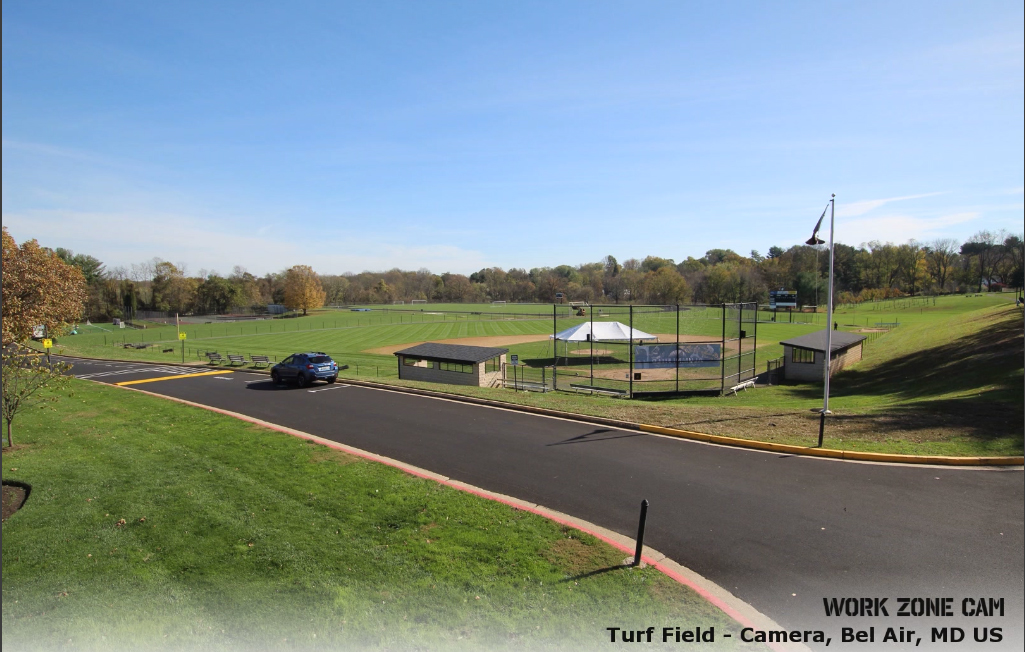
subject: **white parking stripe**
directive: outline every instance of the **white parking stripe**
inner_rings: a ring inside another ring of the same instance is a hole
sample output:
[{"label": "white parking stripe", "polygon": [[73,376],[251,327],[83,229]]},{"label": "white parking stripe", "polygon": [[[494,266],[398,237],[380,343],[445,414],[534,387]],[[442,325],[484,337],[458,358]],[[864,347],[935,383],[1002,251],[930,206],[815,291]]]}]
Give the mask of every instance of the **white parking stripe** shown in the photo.
[{"label": "white parking stripe", "polygon": [[341,384],[335,384],[328,387],[318,389],[306,390],[310,393],[313,393],[331,390],[340,388],[349,387],[349,385]]}]

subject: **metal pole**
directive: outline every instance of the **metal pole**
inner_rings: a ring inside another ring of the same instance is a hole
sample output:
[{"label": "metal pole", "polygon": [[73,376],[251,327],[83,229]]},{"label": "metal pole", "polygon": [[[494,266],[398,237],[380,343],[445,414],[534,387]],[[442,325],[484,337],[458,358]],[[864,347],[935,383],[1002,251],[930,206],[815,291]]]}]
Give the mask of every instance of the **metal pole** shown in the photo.
[{"label": "metal pole", "polygon": [[725,393],[725,372],[726,352],[725,348],[726,338],[726,320],[725,309],[726,305],[724,302],[721,306],[721,315],[722,333],[720,357],[721,367],[721,395]]},{"label": "metal pole", "polygon": [[636,567],[640,565],[642,553],[644,532],[646,520],[646,513],[649,505],[648,501],[645,498],[641,503],[641,509],[639,521],[636,546],[634,558],[632,566]]},{"label": "metal pole", "polygon": [[[826,331],[826,347],[825,358],[823,422],[825,414],[830,414],[829,407],[829,401],[831,366],[831,339],[833,316],[833,269],[834,257],[833,253],[834,241],[834,225],[835,193],[830,200],[831,211],[829,256],[829,284]],[[820,447],[822,437],[820,433]]]},{"label": "metal pole", "polygon": [[680,309],[680,305],[676,303],[676,355],[674,356],[676,361],[676,378],[675,387],[676,393],[679,393],[679,357],[680,353],[679,344]]},{"label": "metal pole", "polygon": [[629,310],[629,317],[630,327],[628,348],[629,362],[629,397],[633,399],[633,382],[634,378],[633,365],[633,340],[632,336],[633,330],[633,307],[630,303]]},{"label": "metal pole", "polygon": [[753,371],[753,375],[757,375],[757,326],[758,322],[757,315],[757,303],[755,306],[756,311],[754,323],[754,338],[752,366]]},{"label": "metal pole", "polygon": [[590,384],[593,388],[594,382],[594,345],[593,322],[593,306],[589,304],[588,306],[590,321],[590,333],[588,338],[590,345]]},{"label": "metal pole", "polygon": [[558,358],[557,349],[557,335],[558,331],[557,326],[557,309],[555,304],[553,302],[553,336],[552,340],[553,360],[553,391],[557,391],[557,356]]}]

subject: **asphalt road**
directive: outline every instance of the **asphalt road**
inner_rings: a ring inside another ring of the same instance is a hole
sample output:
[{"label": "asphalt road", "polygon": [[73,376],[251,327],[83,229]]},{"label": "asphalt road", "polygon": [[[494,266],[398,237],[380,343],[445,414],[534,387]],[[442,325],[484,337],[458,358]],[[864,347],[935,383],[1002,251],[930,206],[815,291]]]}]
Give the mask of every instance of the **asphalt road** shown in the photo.
[{"label": "asphalt road", "polygon": [[[645,543],[722,586],[788,628],[824,628],[839,639],[840,627],[915,628],[925,640],[930,626],[962,626],[970,643],[975,627],[1003,627],[1004,643],[984,648],[1021,649],[1023,613],[1025,481],[1021,470],[984,470],[863,464],[740,450],[576,422],[356,386],[318,384],[308,390],[274,385],[267,376],[237,371],[231,374],[176,379],[137,385],[140,389],[227,409],[403,461],[476,486],[531,501],[633,537],[641,498],[650,500]],[[74,360],[74,375],[110,383],[168,375],[174,367]],[[825,617],[823,598],[886,598],[890,618]],[[896,615],[901,597],[953,598],[954,617],[934,619],[902,618]],[[1003,598],[1004,617],[961,617],[963,598]]]}]

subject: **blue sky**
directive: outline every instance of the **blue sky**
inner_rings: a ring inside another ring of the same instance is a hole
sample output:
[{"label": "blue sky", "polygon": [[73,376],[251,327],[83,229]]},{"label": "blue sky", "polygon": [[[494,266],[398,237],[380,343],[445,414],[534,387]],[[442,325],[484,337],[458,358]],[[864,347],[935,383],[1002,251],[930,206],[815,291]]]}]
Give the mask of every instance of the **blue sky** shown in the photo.
[{"label": "blue sky", "polygon": [[848,243],[965,238],[982,229],[1023,232],[1024,20],[1022,2],[786,2],[373,2],[273,3],[3,2],[3,222],[14,236],[93,255],[114,267],[157,257],[224,274],[239,263],[258,275],[305,262],[323,273],[416,268],[468,273],[486,266],[533,267],[655,255],[681,260],[717,247],[743,253],[803,242],[831,193],[837,193],[837,241]]}]

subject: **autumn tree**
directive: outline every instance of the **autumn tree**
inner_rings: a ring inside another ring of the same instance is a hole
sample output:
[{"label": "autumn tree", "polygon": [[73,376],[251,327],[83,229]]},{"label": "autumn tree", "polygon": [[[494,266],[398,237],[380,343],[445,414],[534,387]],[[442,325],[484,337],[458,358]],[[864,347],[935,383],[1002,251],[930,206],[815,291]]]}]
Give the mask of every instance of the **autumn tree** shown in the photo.
[{"label": "autumn tree", "polygon": [[72,365],[62,362],[50,362],[48,357],[27,349],[19,344],[10,344],[3,347],[2,358],[2,399],[0,405],[6,429],[7,446],[13,446],[13,422],[19,413],[28,407],[56,401],[61,391],[66,389],[71,380],[70,371]]},{"label": "autumn tree", "polygon": [[673,265],[666,265],[647,273],[645,281],[649,301],[658,304],[679,304],[687,301],[690,293],[685,279],[678,273]]},{"label": "autumn tree", "polygon": [[315,309],[324,305],[326,294],[322,287],[319,277],[310,266],[298,265],[288,269],[285,273],[283,304],[290,310],[302,310],[305,316],[310,309]]},{"label": "autumn tree", "polygon": [[48,335],[59,335],[81,316],[86,296],[86,285],[81,269],[64,262],[53,252],[40,246],[35,240],[26,241],[19,247],[5,227],[2,232],[2,342],[4,346],[25,341],[31,338],[34,326],[44,325]]},{"label": "autumn tree", "polygon": [[56,401],[55,391],[64,388],[70,380],[66,373],[70,366],[63,363],[50,364],[49,359],[23,346],[37,325],[45,326],[47,335],[54,336],[62,334],[81,315],[86,297],[86,285],[81,269],[65,262],[55,253],[39,246],[35,239],[18,246],[5,227],[2,231],[2,361],[2,399],[0,403],[7,433],[8,446],[13,446],[13,421],[24,408],[42,401]]}]

